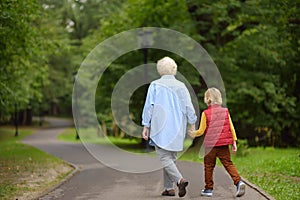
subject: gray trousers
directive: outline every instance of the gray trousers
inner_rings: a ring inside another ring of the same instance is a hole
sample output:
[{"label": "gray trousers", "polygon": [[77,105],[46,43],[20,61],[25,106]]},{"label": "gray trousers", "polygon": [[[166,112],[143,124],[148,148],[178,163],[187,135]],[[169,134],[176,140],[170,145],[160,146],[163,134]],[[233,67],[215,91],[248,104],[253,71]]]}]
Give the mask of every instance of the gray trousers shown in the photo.
[{"label": "gray trousers", "polygon": [[164,187],[167,190],[175,188],[173,183],[178,183],[179,180],[182,179],[182,176],[178,169],[176,165],[177,153],[178,152],[176,152],[165,150],[155,145],[156,153],[163,167]]}]

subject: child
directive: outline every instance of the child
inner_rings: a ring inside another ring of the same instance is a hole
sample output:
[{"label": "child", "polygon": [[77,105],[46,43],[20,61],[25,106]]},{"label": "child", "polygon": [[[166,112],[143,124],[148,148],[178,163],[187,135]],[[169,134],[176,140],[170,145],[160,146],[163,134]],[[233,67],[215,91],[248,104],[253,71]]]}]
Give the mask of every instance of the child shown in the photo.
[{"label": "child", "polygon": [[201,118],[200,126],[198,130],[189,132],[190,136],[195,137],[205,135],[204,139],[205,153],[204,161],[205,173],[205,189],[201,193],[202,196],[212,196],[213,190],[213,172],[216,162],[216,158],[218,157],[222,164],[230,175],[233,181],[237,188],[236,196],[239,197],[245,194],[245,183],[241,182],[241,178],[231,160],[230,155],[229,149],[229,145],[232,145],[232,151],[235,152],[237,151],[236,140],[237,140],[235,131],[227,108],[221,107],[222,101],[221,93],[218,89],[214,88],[209,88],[205,93],[204,102],[208,105],[207,109],[203,111]]}]

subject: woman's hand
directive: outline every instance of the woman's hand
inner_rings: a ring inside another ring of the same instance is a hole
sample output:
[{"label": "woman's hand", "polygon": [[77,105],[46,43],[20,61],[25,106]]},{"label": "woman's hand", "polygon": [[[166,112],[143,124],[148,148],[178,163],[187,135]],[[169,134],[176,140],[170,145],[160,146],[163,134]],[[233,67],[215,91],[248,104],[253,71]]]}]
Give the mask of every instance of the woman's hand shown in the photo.
[{"label": "woman's hand", "polygon": [[191,131],[195,131],[195,124],[191,124],[189,129],[189,133]]},{"label": "woman's hand", "polygon": [[188,134],[191,138],[195,138],[197,133],[197,131],[193,130],[189,129],[191,130],[188,130]]},{"label": "woman's hand", "polygon": [[192,138],[194,138],[196,134],[195,128],[195,124],[191,124],[189,129],[188,130],[188,135]]},{"label": "woman's hand", "polygon": [[195,131],[189,130],[188,131],[188,135],[192,138],[194,138],[195,137],[193,133]]},{"label": "woman's hand", "polygon": [[142,134],[143,139],[148,140],[149,138],[149,127],[144,126]]}]

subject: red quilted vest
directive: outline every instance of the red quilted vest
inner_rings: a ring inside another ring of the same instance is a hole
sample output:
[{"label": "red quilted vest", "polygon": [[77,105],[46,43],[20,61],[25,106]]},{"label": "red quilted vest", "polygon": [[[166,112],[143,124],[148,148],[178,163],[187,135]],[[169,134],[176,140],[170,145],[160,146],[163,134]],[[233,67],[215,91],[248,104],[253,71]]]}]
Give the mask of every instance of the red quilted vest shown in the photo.
[{"label": "red quilted vest", "polygon": [[224,108],[219,105],[213,105],[208,107],[204,112],[206,116],[206,128],[205,133],[204,144],[206,147],[223,146],[231,144],[233,144],[233,140],[232,135],[230,128],[230,125],[228,113],[228,109]]}]

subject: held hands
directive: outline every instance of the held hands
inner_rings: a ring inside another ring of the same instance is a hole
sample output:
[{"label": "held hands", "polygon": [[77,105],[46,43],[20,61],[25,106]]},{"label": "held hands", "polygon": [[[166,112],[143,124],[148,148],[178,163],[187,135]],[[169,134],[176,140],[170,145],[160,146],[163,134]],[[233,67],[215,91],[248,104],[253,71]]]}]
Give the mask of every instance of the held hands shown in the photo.
[{"label": "held hands", "polygon": [[144,126],[142,134],[143,139],[148,140],[149,138],[149,127]]},{"label": "held hands", "polygon": [[195,131],[195,124],[191,124],[190,127],[189,131]]},{"label": "held hands", "polygon": [[[142,135],[143,139],[148,140],[149,138],[149,127],[144,126],[143,128]],[[189,136],[193,138],[195,137],[196,133],[195,128],[195,124],[192,124],[190,127],[190,129],[188,131]]]},{"label": "held hands", "polygon": [[196,124],[192,124],[189,129],[188,131],[188,135],[192,138],[194,138],[196,134],[195,125]]},{"label": "held hands", "polygon": [[232,153],[236,153],[237,152],[237,148],[236,141],[234,141],[232,147]]}]

